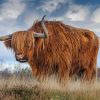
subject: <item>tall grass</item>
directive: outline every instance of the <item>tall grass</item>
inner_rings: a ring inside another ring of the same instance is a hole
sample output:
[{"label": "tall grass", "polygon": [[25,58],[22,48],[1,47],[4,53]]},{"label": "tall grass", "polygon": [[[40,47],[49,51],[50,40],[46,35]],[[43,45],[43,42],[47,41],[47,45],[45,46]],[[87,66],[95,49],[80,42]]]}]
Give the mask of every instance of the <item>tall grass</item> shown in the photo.
[{"label": "tall grass", "polygon": [[61,84],[57,81],[55,76],[52,76],[48,78],[41,82],[37,82],[35,78],[33,78],[31,71],[27,69],[23,69],[25,70],[18,70],[10,74],[8,70],[3,71],[5,72],[0,72],[0,100],[100,100],[100,81],[98,80],[99,81],[88,83],[90,82],[84,82],[77,80],[78,81],[73,81],[69,80],[67,83],[63,84]]},{"label": "tall grass", "polygon": [[91,83],[86,82],[74,81],[70,81],[65,85],[64,86],[59,84],[57,80],[55,80],[55,77],[50,77],[50,78],[45,80],[45,81],[40,83],[38,82],[33,78],[29,78],[29,79],[25,77],[21,78],[14,76],[9,76],[11,77],[4,79],[6,78],[0,78],[0,100],[100,100],[100,81],[95,82],[90,84]]}]

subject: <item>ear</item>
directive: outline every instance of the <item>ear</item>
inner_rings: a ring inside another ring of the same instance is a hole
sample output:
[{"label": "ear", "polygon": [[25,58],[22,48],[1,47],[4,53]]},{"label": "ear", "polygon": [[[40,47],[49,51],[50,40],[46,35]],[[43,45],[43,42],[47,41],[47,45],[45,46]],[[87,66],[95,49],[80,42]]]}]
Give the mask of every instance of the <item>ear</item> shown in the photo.
[{"label": "ear", "polygon": [[7,48],[12,48],[11,41],[11,39],[7,40],[5,40],[4,43]]}]

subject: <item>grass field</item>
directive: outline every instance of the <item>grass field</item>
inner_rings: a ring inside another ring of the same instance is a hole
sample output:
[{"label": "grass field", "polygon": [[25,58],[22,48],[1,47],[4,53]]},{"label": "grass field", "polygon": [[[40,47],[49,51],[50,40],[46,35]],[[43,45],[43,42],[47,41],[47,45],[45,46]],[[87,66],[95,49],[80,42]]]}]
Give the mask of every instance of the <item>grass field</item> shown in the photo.
[{"label": "grass field", "polygon": [[13,76],[14,77],[10,77],[6,79],[2,78],[0,78],[0,100],[100,100],[100,84],[99,80],[98,82],[91,83],[93,84],[80,82],[78,81],[74,82],[70,82],[65,86],[64,87],[59,85],[56,81],[52,80],[48,81],[50,80],[44,81],[46,82],[39,83],[35,80],[31,78],[28,78],[30,79],[24,77],[23,79],[18,78]]}]

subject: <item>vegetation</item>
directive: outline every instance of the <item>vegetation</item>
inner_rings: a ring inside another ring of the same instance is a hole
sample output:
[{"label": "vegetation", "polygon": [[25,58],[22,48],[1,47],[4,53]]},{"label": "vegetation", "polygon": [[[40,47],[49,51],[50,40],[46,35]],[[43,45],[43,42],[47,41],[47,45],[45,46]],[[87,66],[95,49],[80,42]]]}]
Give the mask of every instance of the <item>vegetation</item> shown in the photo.
[{"label": "vegetation", "polygon": [[[76,90],[78,89],[74,90],[68,90],[64,91],[54,90],[56,89],[52,90],[44,89],[36,85],[31,84],[27,82],[24,85],[23,82],[21,82],[21,79],[19,83],[21,84],[16,83],[15,87],[14,85],[7,86],[10,84],[6,83],[7,84],[3,87],[2,88],[1,90],[0,88],[0,100],[99,100],[100,96],[100,89],[98,89],[94,88],[92,91],[91,89],[85,90],[80,89]],[[15,81],[14,79],[13,81]]]},{"label": "vegetation", "polygon": [[27,68],[17,71],[19,70],[14,71],[16,72],[11,73],[6,69],[5,71],[1,71],[0,74],[0,100],[100,100],[100,83],[99,79],[98,81],[91,84],[89,83],[85,83],[77,81],[76,82],[72,82],[70,81],[65,87],[61,86],[55,82],[53,84],[53,80],[48,83],[47,82],[46,80],[44,83],[39,84],[33,77],[30,70]]}]

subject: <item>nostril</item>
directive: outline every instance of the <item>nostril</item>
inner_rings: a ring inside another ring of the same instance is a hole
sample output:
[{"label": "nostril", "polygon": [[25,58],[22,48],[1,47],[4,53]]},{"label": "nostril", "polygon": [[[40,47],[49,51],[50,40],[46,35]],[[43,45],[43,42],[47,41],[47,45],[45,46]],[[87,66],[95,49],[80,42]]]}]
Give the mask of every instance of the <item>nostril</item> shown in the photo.
[{"label": "nostril", "polygon": [[23,59],[25,57],[21,54],[16,54],[16,57],[20,59]]}]

